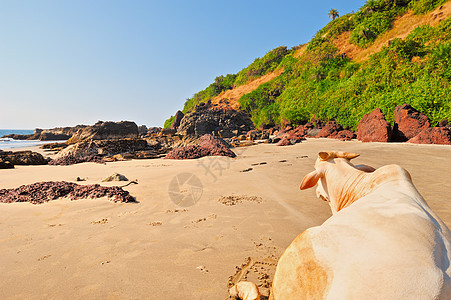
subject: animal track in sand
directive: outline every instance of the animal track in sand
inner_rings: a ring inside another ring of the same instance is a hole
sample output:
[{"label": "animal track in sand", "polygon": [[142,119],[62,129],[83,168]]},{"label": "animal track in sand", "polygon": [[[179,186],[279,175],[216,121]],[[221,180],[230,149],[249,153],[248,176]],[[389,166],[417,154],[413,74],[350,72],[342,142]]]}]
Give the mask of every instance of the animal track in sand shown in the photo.
[{"label": "animal track in sand", "polygon": [[221,196],[218,200],[218,202],[227,206],[231,206],[243,203],[243,201],[258,203],[262,203],[263,199],[262,198],[257,196],[237,195],[231,195],[227,196]]},{"label": "animal track in sand", "polygon": [[191,226],[198,227],[195,224],[196,224],[207,221],[212,219],[216,219],[217,217],[217,215],[216,214],[212,214],[207,217],[201,218],[200,218],[196,220],[191,221],[192,224],[194,224],[194,225],[185,225],[184,228],[190,228]]},{"label": "animal track in sand", "polygon": [[250,165],[252,166],[261,165],[264,165],[268,163],[266,162],[262,162],[258,163],[254,163]]},{"label": "animal track in sand", "polygon": [[38,261],[41,261],[52,256],[53,255],[46,255],[38,259]]},{"label": "animal track in sand", "polygon": [[160,226],[164,224],[160,221],[155,221],[150,223],[147,225],[154,226]]},{"label": "animal track in sand", "polygon": [[250,168],[242,170],[239,172],[248,172],[253,170],[253,168]]},{"label": "animal track in sand", "polygon": [[[252,241],[256,251],[260,253],[257,258],[255,257],[247,257],[243,264],[235,266],[235,274],[229,276],[228,283],[228,289],[240,281],[250,281],[256,283],[263,297],[264,296],[268,296],[274,275],[278,260],[278,249],[274,246],[273,241],[269,236],[260,236],[258,241]],[[266,299],[262,297],[261,299]]]},{"label": "animal track in sand", "polygon": [[107,218],[103,218],[101,219],[96,221],[92,221],[91,224],[104,224],[108,223],[108,219]]},{"label": "animal track in sand", "polygon": [[188,210],[186,209],[174,209],[172,210],[167,210],[166,213],[175,213],[188,212]]}]

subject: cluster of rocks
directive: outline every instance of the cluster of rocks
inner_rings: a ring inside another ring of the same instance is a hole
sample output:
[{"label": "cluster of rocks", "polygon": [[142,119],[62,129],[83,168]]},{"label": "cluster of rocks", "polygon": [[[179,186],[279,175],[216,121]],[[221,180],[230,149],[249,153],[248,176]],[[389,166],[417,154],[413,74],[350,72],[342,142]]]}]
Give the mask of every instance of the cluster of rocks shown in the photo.
[{"label": "cluster of rocks", "polygon": [[4,151],[0,150],[0,169],[5,169],[14,168],[15,165],[45,165],[49,162],[49,158],[44,158],[40,153],[29,151],[15,151],[17,152],[9,151]]},{"label": "cluster of rocks", "polygon": [[371,113],[365,115],[360,122],[358,128],[358,133],[357,138],[364,142],[404,142],[422,144],[442,144],[451,145],[451,127],[448,126],[447,120],[443,120],[438,127],[430,127],[430,121],[428,117],[407,104],[400,105],[402,106],[397,106],[394,112],[394,125],[392,128],[386,120],[385,116],[379,108],[374,109]]},{"label": "cluster of rocks", "polygon": [[[224,109],[212,106],[210,101],[206,103],[201,103],[196,107],[194,111],[183,116],[181,112],[176,118],[170,128],[177,131],[175,132],[180,135],[194,135],[201,136],[205,134],[210,134],[224,138],[228,138],[242,134],[254,129],[254,125],[250,117],[246,112],[229,109]],[[179,124],[176,123],[180,120]]]},{"label": "cluster of rocks", "polygon": [[161,151],[157,146],[150,146],[146,140],[135,138],[137,139],[96,140],[90,139],[81,141],[77,143],[68,146],[57,153],[55,158],[48,164],[55,165],[69,165],[84,162],[97,162],[120,161],[130,159],[158,158],[165,154],[165,150]]},{"label": "cluster of rocks", "polygon": [[78,130],[77,132],[73,134],[67,142],[71,144],[87,140],[100,140],[123,139],[134,139],[138,138],[139,133],[137,124],[129,121],[113,122],[105,122],[99,121],[91,126],[86,127]]},{"label": "cluster of rocks", "polygon": [[0,189],[0,203],[27,202],[34,204],[39,204],[60,198],[67,197],[73,200],[92,198],[91,199],[106,197],[110,200],[116,202],[135,202],[135,200],[128,192],[117,186],[109,187],[100,186],[99,184],[87,185],[80,185],[69,182],[59,181],[61,182],[40,182],[27,185],[23,185],[17,188],[11,189]]},{"label": "cluster of rocks", "polygon": [[223,139],[207,134],[201,137],[198,144],[194,145],[190,145],[176,148],[169,152],[165,157],[165,159],[193,159],[202,157],[207,156],[227,156],[232,158],[236,156],[234,152],[228,148],[230,147]]}]

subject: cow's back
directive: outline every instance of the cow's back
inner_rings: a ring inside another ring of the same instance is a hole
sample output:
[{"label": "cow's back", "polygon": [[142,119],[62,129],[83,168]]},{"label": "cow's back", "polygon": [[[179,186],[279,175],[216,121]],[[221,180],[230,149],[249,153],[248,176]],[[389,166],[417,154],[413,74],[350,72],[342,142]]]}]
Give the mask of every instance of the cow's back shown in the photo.
[{"label": "cow's back", "polygon": [[313,251],[317,260],[333,277],[327,288],[328,299],[433,299],[440,295],[450,297],[450,291],[445,289],[450,287],[449,273],[450,251],[450,233],[446,226],[430,213],[430,209],[413,200],[403,191],[390,190],[390,195],[378,192],[366,196],[333,216],[322,225],[311,229],[309,235]]}]

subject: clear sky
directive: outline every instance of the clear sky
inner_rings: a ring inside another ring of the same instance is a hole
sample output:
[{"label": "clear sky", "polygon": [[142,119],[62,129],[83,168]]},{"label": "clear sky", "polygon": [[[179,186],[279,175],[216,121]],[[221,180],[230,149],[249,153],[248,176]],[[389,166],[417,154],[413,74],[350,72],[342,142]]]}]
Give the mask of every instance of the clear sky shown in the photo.
[{"label": "clear sky", "polygon": [[278,1],[230,0],[226,1],[204,0],[119,1],[109,0],[0,0],[0,129],[19,129],[48,128],[81,124],[92,124],[99,120],[110,121],[130,120],[149,126],[162,126],[165,119],[183,107],[185,100],[212,83],[216,76],[239,72],[256,58],[279,46],[291,47],[308,42],[316,32],[329,22],[328,11],[334,7],[341,15],[357,10],[366,2],[362,0],[330,1]]}]

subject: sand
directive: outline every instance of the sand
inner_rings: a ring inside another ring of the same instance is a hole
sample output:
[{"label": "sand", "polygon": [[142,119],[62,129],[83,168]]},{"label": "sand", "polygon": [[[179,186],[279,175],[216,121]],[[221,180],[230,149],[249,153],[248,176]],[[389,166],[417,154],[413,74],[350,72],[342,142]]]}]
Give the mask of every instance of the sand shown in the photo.
[{"label": "sand", "polygon": [[[0,204],[0,299],[79,299],[83,298],[130,299],[226,299],[228,284],[245,278],[263,285],[271,283],[278,258],[295,237],[308,227],[319,225],[332,215],[327,203],[316,198],[314,189],[299,191],[299,185],[304,175],[313,170],[314,161],[319,150],[338,150],[361,153],[355,162],[368,164],[376,167],[396,163],[407,169],[411,174],[417,188],[438,215],[451,227],[451,150],[451,146],[343,142],[325,139],[310,139],[297,145],[285,147],[264,144],[236,149],[237,158],[209,157],[195,160],[179,161],[158,159],[152,160],[136,160],[103,164],[87,163],[70,166],[19,166],[11,170],[0,170],[0,188],[11,188],[40,181],[56,180],[73,181],[78,177],[88,179],[81,184],[101,183],[106,186],[121,185],[125,182],[100,183],[102,179],[116,172],[124,175],[131,180],[137,179],[139,184],[125,187],[136,199],[138,203],[113,203],[106,199],[70,201],[66,199],[53,201],[40,205],[26,203]],[[176,179],[182,179],[187,173],[189,185],[178,188]],[[183,206],[176,205],[183,199]]]}]

